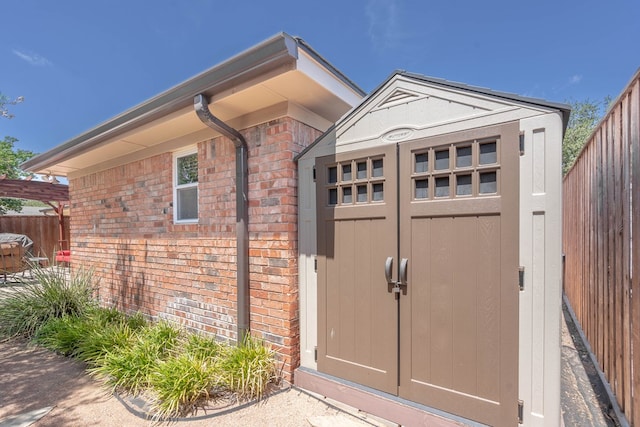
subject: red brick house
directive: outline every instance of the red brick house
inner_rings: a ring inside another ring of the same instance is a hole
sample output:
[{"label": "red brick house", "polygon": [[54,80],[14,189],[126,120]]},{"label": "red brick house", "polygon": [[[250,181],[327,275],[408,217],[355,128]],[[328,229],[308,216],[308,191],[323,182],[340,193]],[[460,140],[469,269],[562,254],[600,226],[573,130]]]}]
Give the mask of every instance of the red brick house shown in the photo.
[{"label": "red brick house", "polygon": [[286,380],[402,424],[457,425],[559,425],[560,353],[559,341],[561,264],[560,147],[569,112],[566,106],[403,72],[395,73],[368,96],[302,40],[281,33],[23,164],[25,170],[68,177],[71,203],[71,266],[94,269],[102,303],[173,321],[235,342],[249,332],[273,344],[280,354]]},{"label": "red brick house", "polygon": [[[299,360],[297,273],[297,169],[293,158],[363,97],[363,92],[301,40],[281,33],[27,162],[24,168],[68,177],[71,202],[72,265],[94,269],[99,285],[100,300],[125,310],[140,310],[153,317],[168,319],[234,341],[250,327],[252,333],[275,345],[283,359],[288,380]],[[194,96],[203,94],[204,106],[243,137],[247,156],[246,193],[248,221],[248,240],[237,255],[237,229],[247,225],[236,217],[236,149],[232,140],[203,123],[194,109]]]}]

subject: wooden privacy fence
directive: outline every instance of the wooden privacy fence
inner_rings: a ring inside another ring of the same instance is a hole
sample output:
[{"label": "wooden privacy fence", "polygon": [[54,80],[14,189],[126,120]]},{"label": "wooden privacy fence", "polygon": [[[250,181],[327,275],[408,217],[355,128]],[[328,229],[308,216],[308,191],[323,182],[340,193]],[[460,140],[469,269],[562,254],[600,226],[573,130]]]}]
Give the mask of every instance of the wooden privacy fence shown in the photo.
[{"label": "wooden privacy fence", "polygon": [[[29,237],[33,242],[32,254],[37,255],[46,256],[51,260],[56,250],[60,249],[59,236],[59,225],[57,216],[43,216],[0,216],[0,233],[8,233],[23,234]],[[65,234],[64,238],[68,250],[69,238],[69,217],[64,217],[64,229]]]},{"label": "wooden privacy fence", "polygon": [[563,219],[564,223],[563,246],[565,257],[565,273],[564,290],[622,411],[632,426],[640,427],[640,69],[616,101],[589,140],[563,181]]}]

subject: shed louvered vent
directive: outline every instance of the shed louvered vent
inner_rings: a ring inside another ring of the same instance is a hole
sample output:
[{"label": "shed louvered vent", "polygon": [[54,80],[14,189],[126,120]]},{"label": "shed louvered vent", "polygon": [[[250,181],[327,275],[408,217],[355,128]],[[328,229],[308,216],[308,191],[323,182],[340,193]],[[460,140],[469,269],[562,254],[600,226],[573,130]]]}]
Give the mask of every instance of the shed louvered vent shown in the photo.
[{"label": "shed louvered vent", "polygon": [[396,90],[381,103],[378,107],[386,107],[393,104],[397,104],[403,102],[407,102],[415,100],[419,98],[418,94],[413,93],[403,90]]}]

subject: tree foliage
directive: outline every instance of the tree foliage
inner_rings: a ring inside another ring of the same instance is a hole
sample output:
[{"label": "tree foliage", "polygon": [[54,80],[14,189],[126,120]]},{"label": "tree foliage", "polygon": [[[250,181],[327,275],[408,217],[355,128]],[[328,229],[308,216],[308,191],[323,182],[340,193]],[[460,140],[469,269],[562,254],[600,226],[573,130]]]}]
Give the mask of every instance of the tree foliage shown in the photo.
[{"label": "tree foliage", "polygon": [[13,99],[10,98],[0,92],[0,117],[11,119],[15,116],[9,111],[9,107],[17,104],[23,102],[24,98],[20,97]]},{"label": "tree foliage", "polygon": [[[0,142],[0,177],[10,179],[18,179],[27,176],[20,168],[20,164],[34,156],[34,152],[15,148],[14,145],[18,140],[9,136],[5,136]],[[23,101],[22,97],[12,99],[0,93],[0,118],[5,118],[9,119],[13,118],[13,114],[9,111],[9,107],[17,104]],[[4,215],[8,210],[21,211],[23,204],[23,200],[8,198],[0,198],[0,215]]]},{"label": "tree foliage", "polygon": [[[20,169],[20,164],[34,156],[36,154],[27,150],[17,149],[13,146],[18,139],[11,137],[5,137],[0,142],[0,176],[9,179],[20,179],[26,176],[25,172]],[[20,212],[23,205],[23,201],[19,199],[5,198],[0,198],[0,215],[4,215],[7,210],[11,210]]]},{"label": "tree foliage", "polygon": [[579,101],[570,101],[568,102],[571,107],[571,114],[565,134],[563,142],[562,153],[562,162],[563,174],[566,174],[573,165],[576,159],[583,147],[603,116],[611,100],[608,97],[601,101],[593,101],[589,100]]}]

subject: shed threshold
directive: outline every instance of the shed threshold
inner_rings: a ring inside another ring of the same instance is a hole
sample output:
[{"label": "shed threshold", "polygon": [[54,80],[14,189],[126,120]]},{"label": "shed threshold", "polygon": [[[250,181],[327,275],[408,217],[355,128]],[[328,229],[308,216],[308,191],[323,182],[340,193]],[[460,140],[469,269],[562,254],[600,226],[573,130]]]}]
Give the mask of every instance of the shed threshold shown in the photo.
[{"label": "shed threshold", "polygon": [[428,425],[432,427],[459,427],[463,426],[484,427],[486,425],[463,418],[423,405],[413,402],[364,386],[304,367],[300,367],[294,371],[294,385],[298,387],[356,408],[359,410],[401,425]]}]

